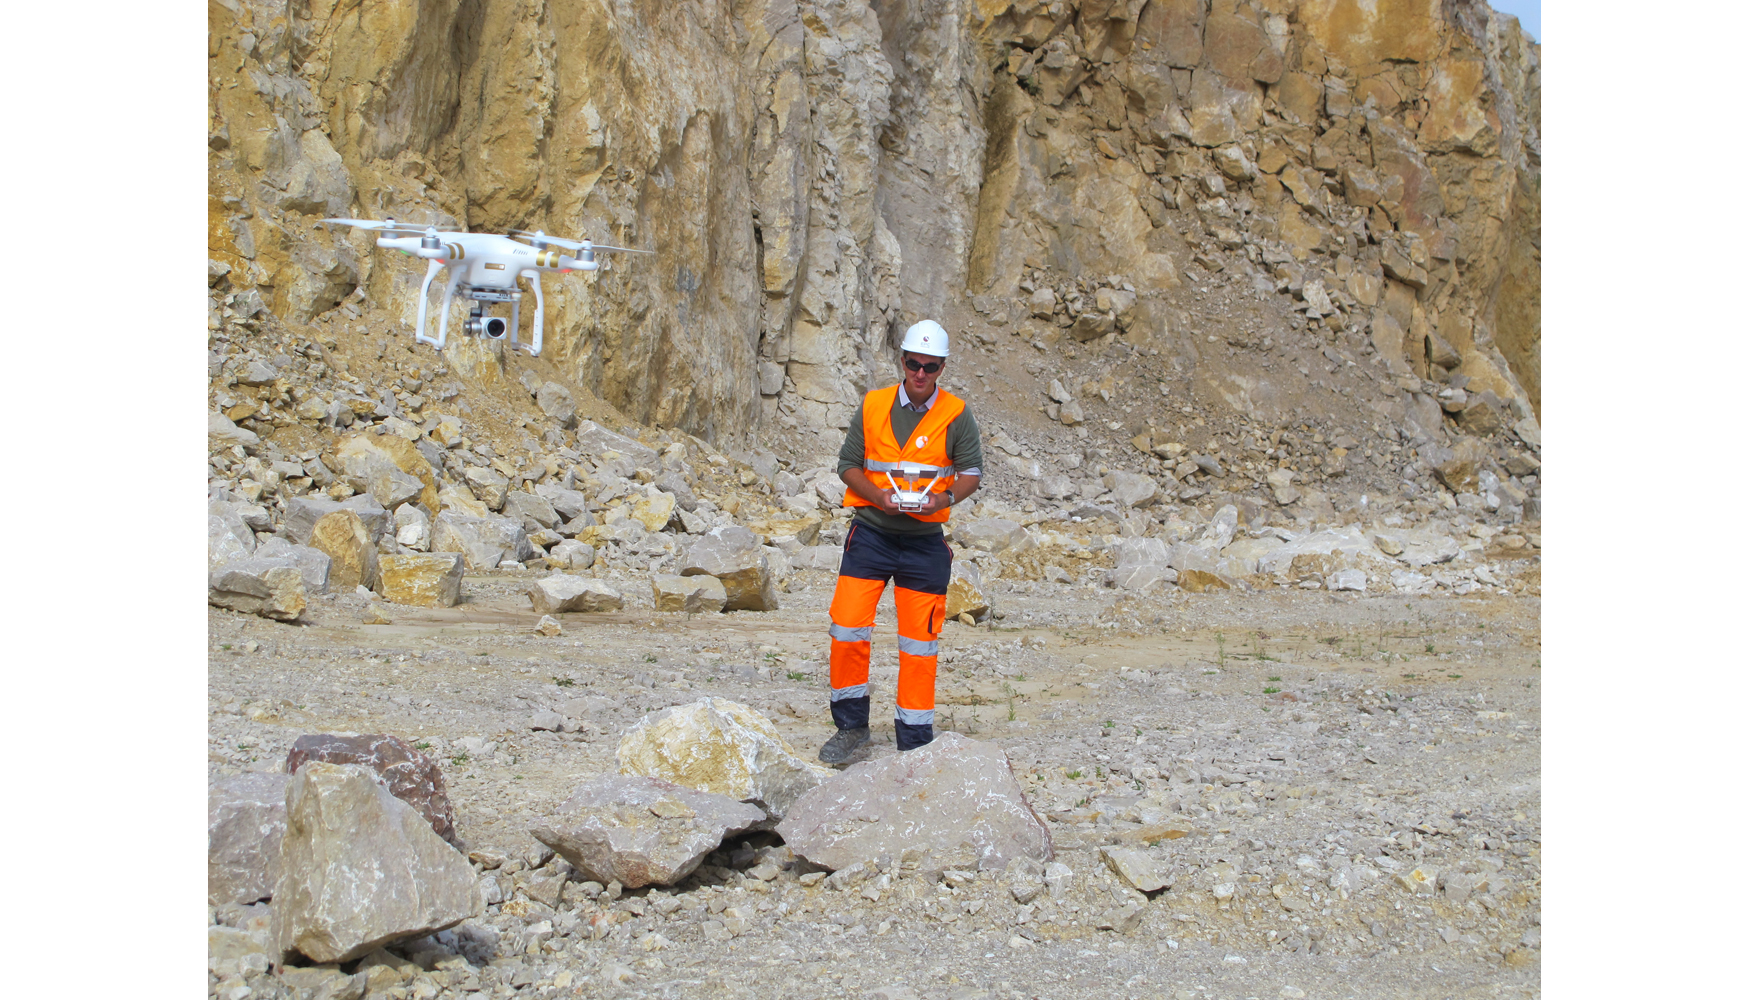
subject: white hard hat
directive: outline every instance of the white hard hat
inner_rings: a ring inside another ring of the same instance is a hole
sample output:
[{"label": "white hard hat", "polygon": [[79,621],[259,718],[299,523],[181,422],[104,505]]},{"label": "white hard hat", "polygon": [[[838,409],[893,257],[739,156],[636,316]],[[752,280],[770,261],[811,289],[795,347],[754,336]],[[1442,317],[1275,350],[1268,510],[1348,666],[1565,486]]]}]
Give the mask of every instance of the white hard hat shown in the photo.
[{"label": "white hard hat", "polygon": [[938,323],[932,320],[923,320],[907,328],[901,347],[902,352],[912,352],[945,358],[949,356],[949,341],[947,331]]}]

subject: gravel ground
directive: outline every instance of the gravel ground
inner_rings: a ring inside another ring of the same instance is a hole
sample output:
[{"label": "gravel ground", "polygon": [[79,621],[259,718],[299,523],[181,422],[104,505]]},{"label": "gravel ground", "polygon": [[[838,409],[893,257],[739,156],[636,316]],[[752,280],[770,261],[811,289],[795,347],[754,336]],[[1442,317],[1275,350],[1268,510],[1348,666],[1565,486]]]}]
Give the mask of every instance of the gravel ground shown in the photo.
[{"label": "gravel ground", "polygon": [[[465,955],[397,987],[404,996],[502,996],[1065,997],[1474,997],[1540,993],[1540,599],[1526,596],[1407,597],[1300,591],[1135,597],[1087,586],[1001,583],[993,588],[1002,619],[987,627],[948,626],[938,687],[938,726],[1003,745],[1074,877],[1023,907],[995,872],[955,887],[898,870],[847,893],[802,884],[789,871],[767,883],[743,875],[750,855],[785,854],[770,835],[749,839],[739,860],[722,850],[681,886],[543,909],[501,904],[440,942]],[[462,839],[536,866],[545,854],[526,829],[585,778],[614,771],[618,735],[646,712],[713,694],[762,710],[799,750],[811,754],[831,732],[825,705],[825,628],[831,573],[798,572],[779,612],[692,616],[652,612],[647,587],[625,578],[626,611],[563,617],[564,636],[540,637],[524,594],[534,571],[469,576],[459,608],[389,610],[393,625],[362,626],[363,597],[317,597],[299,626],[211,610],[209,777],[278,767],[296,736],[313,731],[390,732],[423,743],[443,762]],[[1098,929],[1104,915],[1140,897],[1103,869],[1099,845],[1142,846],[1176,876],[1172,888],[1151,895],[1133,932]],[[891,597],[877,620],[873,718],[889,719],[895,664]],[[576,733],[531,732],[533,713],[571,703]],[[495,873],[512,901],[521,882],[514,860]],[[1162,822],[1187,835],[1149,841]],[[889,726],[872,752],[893,753]],[[1413,890],[1417,870],[1434,880]]]}]

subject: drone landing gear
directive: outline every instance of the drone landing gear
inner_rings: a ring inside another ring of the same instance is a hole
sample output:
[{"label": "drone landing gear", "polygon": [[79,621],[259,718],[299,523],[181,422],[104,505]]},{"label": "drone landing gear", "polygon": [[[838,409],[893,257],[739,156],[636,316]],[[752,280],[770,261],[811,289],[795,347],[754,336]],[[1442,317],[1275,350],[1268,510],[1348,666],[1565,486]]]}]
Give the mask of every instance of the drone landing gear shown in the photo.
[{"label": "drone landing gear", "polygon": [[[537,309],[533,323],[533,344],[524,344],[519,340],[521,291],[468,285],[461,282],[461,269],[453,269],[444,289],[438,335],[435,339],[425,336],[430,287],[439,270],[445,266],[442,262],[433,261],[422,286],[416,340],[442,350],[446,342],[451,303],[459,290],[462,298],[471,302],[469,316],[463,326],[463,333],[495,340],[508,338],[512,349],[521,349],[538,358],[542,346],[544,302],[538,274],[529,275],[536,297]],[[511,315],[508,319],[487,315],[487,303],[510,303]]]}]

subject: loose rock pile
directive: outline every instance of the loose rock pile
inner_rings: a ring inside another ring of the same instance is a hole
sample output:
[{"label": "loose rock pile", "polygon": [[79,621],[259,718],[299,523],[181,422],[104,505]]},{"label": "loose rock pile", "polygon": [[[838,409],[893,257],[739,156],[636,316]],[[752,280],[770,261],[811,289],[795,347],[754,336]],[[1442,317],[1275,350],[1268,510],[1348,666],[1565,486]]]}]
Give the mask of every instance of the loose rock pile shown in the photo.
[{"label": "loose rock pile", "polygon": [[[619,754],[625,774],[586,781],[529,832],[570,867],[514,882],[514,900],[495,871],[513,873],[503,855],[478,851],[462,856],[440,770],[427,756],[397,737],[314,733],[297,739],[281,773],[247,773],[212,786],[209,824],[209,903],[227,907],[238,925],[215,927],[209,937],[212,963],[260,972],[275,966],[289,987],[315,976],[304,962],[330,970],[366,958],[352,978],[329,981],[330,995],[360,995],[400,981],[399,958],[381,949],[425,940],[491,908],[519,915],[557,914],[649,886],[674,887],[728,847],[733,836],[776,820],[787,849],[733,849],[726,861],[764,883],[781,877],[876,899],[898,873],[924,872],[952,887],[976,880],[978,870],[1007,871],[1011,880],[1031,878],[1052,855],[1050,834],[1028,804],[1002,750],[949,732],[921,750],[834,773],[795,755],[765,717],[739,704],[708,699],[645,718],[622,737]],[[706,938],[735,936],[753,926],[746,913],[731,911],[700,926]],[[1132,881],[1147,881],[1148,858],[1131,851],[1108,862]],[[606,913],[588,917],[588,933],[599,938],[619,921]],[[632,912],[671,915],[680,903],[666,897]],[[1044,884],[1062,883],[1061,866],[1050,866]],[[1134,929],[1128,913],[1113,926]]]}]

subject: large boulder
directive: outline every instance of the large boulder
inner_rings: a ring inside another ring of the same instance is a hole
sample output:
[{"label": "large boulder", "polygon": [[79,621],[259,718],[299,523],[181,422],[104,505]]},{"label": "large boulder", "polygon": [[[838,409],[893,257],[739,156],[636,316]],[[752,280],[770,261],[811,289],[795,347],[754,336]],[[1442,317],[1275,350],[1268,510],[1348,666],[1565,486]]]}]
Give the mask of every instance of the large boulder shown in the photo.
[{"label": "large boulder", "polygon": [[254,533],[241,516],[235,512],[230,504],[213,504],[208,513],[209,555],[208,568],[210,572],[230,563],[249,558],[254,554],[257,544]]},{"label": "large boulder", "polygon": [[1274,574],[1289,572],[1298,556],[1313,554],[1329,556],[1328,565],[1331,570],[1354,568],[1376,568],[1388,562],[1365,531],[1359,525],[1348,525],[1343,527],[1320,530],[1290,541],[1257,559],[1257,573]]},{"label": "large boulder", "polygon": [[645,486],[645,495],[633,502],[630,516],[650,532],[657,532],[663,530],[674,516],[677,506],[677,497],[671,493],[665,492],[653,484]]},{"label": "large boulder", "polygon": [[302,574],[297,568],[276,560],[250,558],[232,562],[209,574],[209,604],[216,606],[284,621],[296,620],[308,606]]},{"label": "large boulder", "polygon": [[1121,589],[1137,591],[1144,590],[1157,583],[1170,583],[1176,581],[1178,572],[1171,566],[1172,556],[1171,550],[1161,539],[1152,537],[1123,538],[1115,547],[1115,568],[1112,573],[1113,585]]},{"label": "large boulder", "polygon": [[452,607],[459,603],[465,563],[461,554],[450,552],[386,555],[379,558],[379,591],[385,599],[397,604],[424,607]]},{"label": "large boulder", "polygon": [[689,577],[665,574],[651,574],[655,611],[663,612],[713,613],[722,611],[727,599],[727,592],[722,583],[714,577],[701,575]]},{"label": "large boulder", "polygon": [[436,762],[406,741],[392,735],[320,733],[302,735],[295,741],[286,761],[286,772],[293,775],[308,763],[355,764],[367,767],[383,779],[390,792],[423,815],[439,837],[459,846],[454,829],[454,812],[448,799],[444,778]]},{"label": "large boulder", "polygon": [[334,452],[342,472],[357,487],[361,487],[386,509],[392,510],[406,502],[417,501],[433,511],[438,507],[437,478],[430,463],[414,443],[399,435],[357,431],[344,437],[337,445]]},{"label": "large boulder", "polygon": [[602,455],[608,452],[615,452],[629,458],[636,467],[655,469],[660,466],[659,456],[655,450],[635,440],[608,430],[589,420],[582,420],[576,432],[577,450],[586,455]]},{"label": "large boulder", "polygon": [[1148,476],[1121,470],[1114,470],[1103,477],[1102,484],[1112,491],[1112,496],[1125,508],[1145,506],[1156,501],[1158,493],[1158,486],[1155,480]]},{"label": "large boulder", "polygon": [[1421,567],[1451,561],[1461,553],[1461,547],[1457,540],[1435,528],[1404,529],[1382,529],[1374,534],[1375,545],[1379,550],[1412,567]]},{"label": "large boulder", "polygon": [[602,883],[617,881],[628,889],[651,885],[671,885],[688,876],[727,835],[745,830],[766,817],[762,809],[718,794],[698,791],[655,778],[639,776],[602,776],[583,785],[550,815],[529,831],[536,839],[554,850],[579,871]]},{"label": "large boulder", "polygon": [[1293,470],[1278,468],[1266,474],[1266,481],[1272,492],[1273,498],[1278,505],[1285,506],[1291,505],[1300,499],[1301,493],[1292,485],[1298,474]]},{"label": "large boulder", "polygon": [[209,448],[214,450],[242,445],[246,450],[252,450],[260,445],[260,437],[252,431],[240,427],[219,411],[209,411]]},{"label": "large boulder", "polygon": [[721,580],[727,593],[726,610],[777,610],[778,602],[768,560],[757,536],[748,528],[737,525],[728,525],[715,528],[703,535],[686,554],[681,571],[682,576],[709,575]]},{"label": "large boulder", "polygon": [[338,510],[350,510],[356,513],[364,523],[374,543],[390,526],[388,511],[367,493],[342,501],[336,501],[322,495],[306,495],[289,499],[286,504],[284,519],[278,534],[293,543],[308,544],[315,525],[321,518]]},{"label": "large boulder", "polygon": [[273,893],[275,949],[283,959],[297,952],[317,963],[346,963],[396,942],[432,934],[460,923],[475,913],[475,873],[465,857],[437,834],[419,812],[395,796],[370,767],[315,762],[304,765],[292,778],[286,790],[287,825],[282,843],[280,869]]},{"label": "large boulder", "polygon": [[521,522],[515,519],[496,516],[474,517],[447,510],[438,515],[432,526],[432,552],[461,552],[466,570],[476,572],[494,569],[504,560],[524,561],[534,556],[534,549]]},{"label": "large boulder", "polygon": [[568,389],[553,381],[544,382],[536,393],[536,403],[544,414],[553,419],[563,428],[568,430],[577,426],[578,420],[576,406]]},{"label": "large boulder", "polygon": [[587,570],[593,567],[597,554],[594,546],[572,539],[564,539],[554,545],[547,555],[550,565],[556,564],[558,568],[581,570]]},{"label": "large boulder", "polygon": [[560,515],[553,505],[545,498],[536,493],[529,493],[521,491],[512,491],[507,494],[503,509],[504,515],[525,523],[532,521],[542,528],[555,528],[561,521]]},{"label": "large boulder", "polygon": [[1016,545],[1024,543],[1028,537],[1025,527],[1010,519],[993,517],[977,519],[955,527],[953,532],[955,541],[966,547],[992,553],[1001,553]]},{"label": "large boulder", "polygon": [[565,488],[555,483],[541,483],[534,487],[535,495],[547,501],[553,510],[562,520],[569,521],[588,511],[588,499],[582,492]]},{"label": "large boulder", "polygon": [[545,615],[569,612],[593,612],[618,610],[623,607],[623,598],[619,593],[599,579],[558,573],[533,581],[529,588],[528,595],[536,612]]},{"label": "large boulder", "polygon": [[209,833],[208,905],[231,903],[250,904],[271,896],[278,873],[281,842],[286,828],[285,790],[290,777],[286,774],[252,772],[221,779],[209,787]]},{"label": "large boulder", "polygon": [[312,528],[309,539],[309,546],[329,556],[332,561],[328,576],[330,585],[344,593],[360,586],[373,590],[377,587],[380,571],[377,547],[368,528],[356,512],[344,509],[325,514]]},{"label": "large boulder", "polygon": [[938,856],[958,853],[967,844],[981,868],[1003,869],[1015,857],[1041,863],[1054,857],[1050,832],[1026,800],[1003,749],[949,731],[922,748],[856,765],[800,796],[776,830],[794,852],[815,864],[834,869],[879,856],[898,857],[914,847]]},{"label": "large boulder", "polygon": [[328,592],[333,558],[315,547],[292,543],[277,535],[267,539],[258,546],[255,554],[256,558],[278,561],[299,570],[307,593],[324,594]]},{"label": "large boulder", "polygon": [[463,471],[463,479],[476,498],[488,508],[495,511],[500,510],[508,498],[510,482],[506,476],[489,466],[470,466]]},{"label": "large boulder", "polygon": [[699,500],[684,476],[679,471],[666,471],[655,479],[653,485],[658,489],[673,496],[678,507],[685,511],[695,511]]},{"label": "large boulder", "polygon": [[798,755],[766,717],[745,705],[711,696],[690,704],[671,707],[645,717],[620,739],[617,756],[623,774],[656,777],[697,790],[716,793],[758,805],[774,818],[782,818],[797,798],[833,772]]}]

